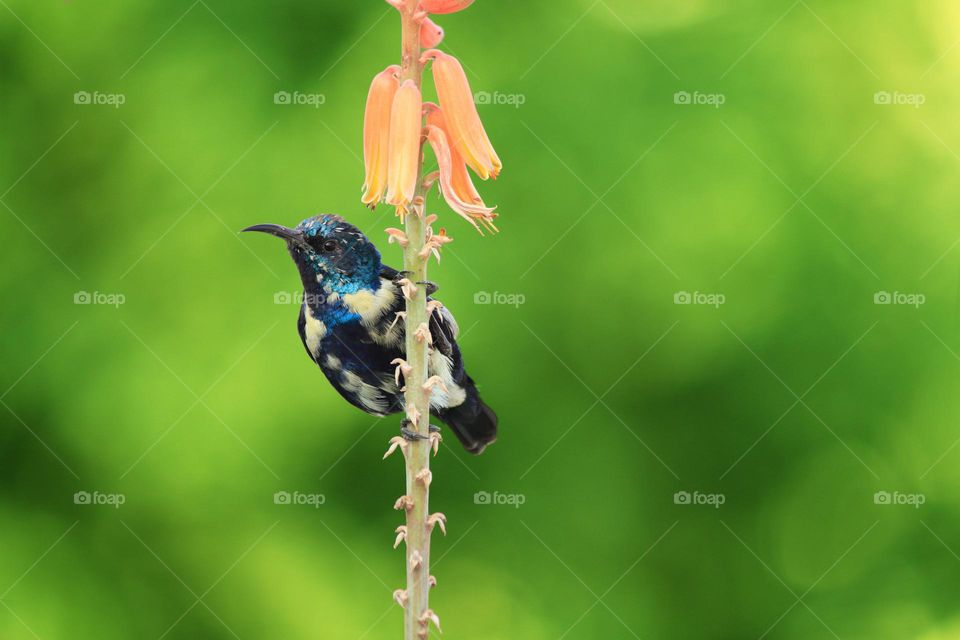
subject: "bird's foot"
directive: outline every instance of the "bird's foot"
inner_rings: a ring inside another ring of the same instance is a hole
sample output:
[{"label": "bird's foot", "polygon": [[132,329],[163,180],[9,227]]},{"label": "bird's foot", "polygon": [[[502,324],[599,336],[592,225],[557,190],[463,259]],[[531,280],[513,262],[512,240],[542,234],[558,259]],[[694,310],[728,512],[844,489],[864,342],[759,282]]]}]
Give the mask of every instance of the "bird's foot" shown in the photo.
[{"label": "bird's foot", "polygon": [[401,427],[400,432],[404,439],[411,442],[428,440],[429,436],[421,434],[410,428],[411,422],[408,418],[401,421]]},{"label": "bird's foot", "polygon": [[431,296],[439,290],[439,286],[435,283],[431,281],[427,280],[417,281],[416,284],[424,286],[426,290],[426,295]]}]

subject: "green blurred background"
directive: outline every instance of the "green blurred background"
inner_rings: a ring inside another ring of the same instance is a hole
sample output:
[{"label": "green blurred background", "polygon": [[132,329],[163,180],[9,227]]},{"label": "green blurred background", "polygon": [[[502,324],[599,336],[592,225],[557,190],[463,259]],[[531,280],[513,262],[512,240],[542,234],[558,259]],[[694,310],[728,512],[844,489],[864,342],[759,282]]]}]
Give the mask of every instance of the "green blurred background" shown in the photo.
[{"label": "green blurred background", "polygon": [[[448,30],[444,48],[463,59],[505,172],[480,190],[501,211],[499,236],[480,238],[435,199],[430,203],[456,240],[431,274],[461,325],[468,367],[501,418],[502,437],[479,459],[448,445],[435,460],[432,506],[449,517],[449,537],[435,537],[433,605],[449,638],[883,638],[937,640],[960,637],[960,538],[957,309],[960,176],[960,10],[954,2],[571,0],[544,3],[479,0],[468,12],[437,19]],[[398,20],[383,2],[178,0],[162,2],[0,0],[0,226],[3,242],[0,402],[0,638],[397,638],[403,615],[389,595],[403,583],[403,555],[391,549],[403,476],[399,458],[379,460],[398,421],[373,419],[344,404],[304,354],[295,329],[297,275],[279,243],[236,233],[254,222],[292,223],[318,212],[339,212],[381,242],[392,213],[361,208],[361,115],[369,79],[398,58]],[[276,492],[323,497],[323,505],[274,504]]]}]

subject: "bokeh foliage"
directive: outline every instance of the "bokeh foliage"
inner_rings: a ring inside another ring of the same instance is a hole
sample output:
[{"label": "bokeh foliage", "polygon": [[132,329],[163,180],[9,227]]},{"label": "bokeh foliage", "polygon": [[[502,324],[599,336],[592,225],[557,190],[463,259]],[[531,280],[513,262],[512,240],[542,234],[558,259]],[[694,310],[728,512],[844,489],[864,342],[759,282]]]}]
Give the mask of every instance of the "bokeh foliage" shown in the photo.
[{"label": "bokeh foliage", "polygon": [[[480,238],[435,201],[435,208],[456,240],[431,274],[461,324],[468,367],[501,418],[502,438],[479,459],[447,446],[434,462],[433,506],[450,517],[450,537],[434,540],[435,607],[453,638],[958,638],[959,511],[957,495],[958,260],[960,10],[952,3],[569,0],[543,3],[480,0],[467,12],[446,18],[447,49],[465,61],[475,90],[523,100],[479,107],[506,168],[499,181],[480,187],[501,212],[499,237]],[[295,290],[297,277],[279,243],[235,233],[258,221],[293,224],[314,212],[339,212],[379,240],[391,212],[361,208],[360,118],[369,78],[399,55],[397,21],[383,2],[184,0],[148,3],[4,0],[0,5],[0,220],[4,255],[0,387],[0,635],[4,638],[393,638],[402,619],[389,594],[403,582],[401,553],[390,549],[403,473],[397,460],[378,461],[397,421],[371,419],[343,403],[305,356],[295,332],[296,306],[275,303],[275,293]],[[277,490],[325,495],[322,507],[273,504]],[[77,491],[124,495],[121,507],[73,504]],[[724,495],[722,507],[674,504],[680,491]],[[673,304],[680,291],[724,295],[720,307]],[[77,91],[124,95],[123,106],[74,104]],[[922,507],[874,504],[877,491],[924,496]],[[277,91],[324,95],[321,106],[274,104]],[[523,495],[522,507],[475,504],[475,492]],[[924,295],[922,306],[874,304],[880,291]],[[79,291],[123,295],[124,305],[73,304]],[[723,95],[723,106],[676,104],[676,92]],[[475,304],[479,292],[522,295],[523,305]],[[919,106],[876,104],[876,92],[923,98]]]}]

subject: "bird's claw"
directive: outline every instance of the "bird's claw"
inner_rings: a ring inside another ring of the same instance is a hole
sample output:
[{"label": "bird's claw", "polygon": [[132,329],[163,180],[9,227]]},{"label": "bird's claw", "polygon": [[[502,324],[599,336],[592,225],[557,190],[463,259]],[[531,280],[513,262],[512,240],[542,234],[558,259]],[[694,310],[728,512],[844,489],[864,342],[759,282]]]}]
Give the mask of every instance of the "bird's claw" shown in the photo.
[{"label": "bird's claw", "polygon": [[393,598],[395,602],[403,608],[407,607],[405,606],[408,599],[408,594],[406,590],[402,589],[398,589],[393,592]]},{"label": "bird's claw", "polygon": [[414,506],[414,502],[412,498],[408,495],[404,495],[398,498],[394,504],[394,510],[401,510],[408,512],[412,510]]},{"label": "bird's claw", "polygon": [[405,440],[411,442],[428,440],[430,436],[421,434],[410,428],[409,425],[413,424],[411,420],[404,419],[401,423],[401,428],[400,430],[401,434]]},{"label": "bird's claw", "polygon": [[434,294],[439,290],[439,286],[435,283],[431,281],[427,280],[417,281],[415,284],[424,286],[426,289],[426,294],[429,296]]}]

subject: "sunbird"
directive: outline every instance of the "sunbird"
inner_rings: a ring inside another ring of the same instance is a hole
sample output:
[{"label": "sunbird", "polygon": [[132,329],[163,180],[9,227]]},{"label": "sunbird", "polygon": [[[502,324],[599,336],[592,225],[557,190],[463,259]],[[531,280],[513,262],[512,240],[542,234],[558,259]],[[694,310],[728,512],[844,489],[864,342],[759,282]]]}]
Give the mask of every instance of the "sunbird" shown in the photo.
[{"label": "sunbird", "polygon": [[[393,361],[404,358],[405,328],[396,315],[405,311],[405,299],[402,290],[407,274],[383,264],[379,250],[358,228],[336,215],[324,214],[308,218],[293,228],[275,224],[260,224],[248,227],[242,231],[266,233],[283,239],[299,272],[304,292],[298,320],[298,332],[307,353],[342,397],[370,415],[383,416],[405,411],[404,398]],[[434,382],[430,392],[430,411],[451,429],[469,453],[478,454],[496,439],[498,419],[493,410],[481,400],[475,383],[465,371],[460,349],[456,341],[459,330],[453,315],[445,307],[434,302],[429,318],[430,345],[428,359],[428,375]],[[400,430],[407,439],[423,438],[410,429],[405,418]],[[425,281],[414,286],[426,286],[428,304],[437,286]]]}]

